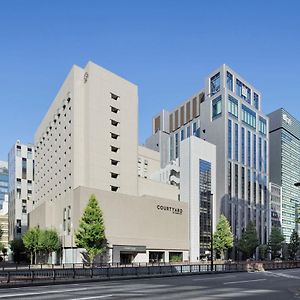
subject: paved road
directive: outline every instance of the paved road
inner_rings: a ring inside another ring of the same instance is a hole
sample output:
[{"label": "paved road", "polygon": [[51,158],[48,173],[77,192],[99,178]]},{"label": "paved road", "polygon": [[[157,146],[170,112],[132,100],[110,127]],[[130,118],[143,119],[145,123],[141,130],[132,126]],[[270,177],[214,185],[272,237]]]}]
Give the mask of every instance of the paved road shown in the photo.
[{"label": "paved road", "polygon": [[96,299],[146,299],[199,299],[203,300],[224,299],[275,299],[277,300],[300,299],[300,269],[293,269],[291,270],[279,270],[270,272],[258,273],[238,273],[168,277],[104,282],[82,283],[64,285],[3,289],[0,290],[0,300],[5,299],[31,299],[35,300],[52,299],[62,299],[66,300],[71,299],[85,300]]}]

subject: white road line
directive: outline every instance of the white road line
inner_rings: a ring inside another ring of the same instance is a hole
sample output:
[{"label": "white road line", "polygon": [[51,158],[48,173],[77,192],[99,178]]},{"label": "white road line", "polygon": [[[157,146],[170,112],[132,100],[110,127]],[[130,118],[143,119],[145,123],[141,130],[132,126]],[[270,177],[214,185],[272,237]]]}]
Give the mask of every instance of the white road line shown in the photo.
[{"label": "white road line", "polygon": [[89,290],[91,288],[80,288],[76,289],[72,289],[58,290],[50,291],[52,290],[45,292],[35,292],[27,293],[9,294],[2,294],[1,293],[0,298],[8,298],[24,296],[31,296],[45,294],[53,294],[67,292],[81,291],[85,290]]},{"label": "white road line", "polygon": [[74,298],[71,300],[82,300],[95,299],[106,298],[114,296],[112,294],[110,295],[95,296],[80,298]]},{"label": "white road line", "polygon": [[228,275],[230,276],[224,276],[209,278],[196,278],[191,280],[194,281],[200,281],[213,280],[217,279],[230,278],[237,277],[233,275]]},{"label": "white road line", "polygon": [[265,281],[268,279],[257,279],[253,280],[247,280],[241,281],[227,282],[223,283],[224,285],[231,284],[247,283],[252,282],[261,281]]}]

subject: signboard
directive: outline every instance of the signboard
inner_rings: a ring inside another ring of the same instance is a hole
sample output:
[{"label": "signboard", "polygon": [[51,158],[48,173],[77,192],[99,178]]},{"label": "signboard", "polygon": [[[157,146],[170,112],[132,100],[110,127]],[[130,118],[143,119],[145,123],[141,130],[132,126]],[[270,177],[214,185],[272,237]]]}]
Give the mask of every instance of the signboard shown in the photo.
[{"label": "signboard", "polygon": [[157,207],[157,210],[164,211],[179,215],[182,215],[183,211],[183,209],[173,207],[164,205],[159,205],[159,204],[155,207]]},{"label": "signboard", "polygon": [[286,124],[291,125],[292,124],[292,120],[285,114],[283,114],[282,117],[283,120]]}]

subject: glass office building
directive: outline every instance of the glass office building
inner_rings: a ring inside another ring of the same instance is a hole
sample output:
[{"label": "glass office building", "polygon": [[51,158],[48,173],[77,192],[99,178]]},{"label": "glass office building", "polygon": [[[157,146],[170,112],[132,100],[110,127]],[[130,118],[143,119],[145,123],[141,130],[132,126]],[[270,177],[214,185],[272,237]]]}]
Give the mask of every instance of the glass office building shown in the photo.
[{"label": "glass office building", "polygon": [[300,189],[293,184],[300,181],[300,122],[285,110],[281,108],[269,114],[270,122],[270,180],[274,183],[282,187],[282,231],[285,237],[287,243],[290,241],[290,236],[293,230],[298,228],[296,223],[297,211],[300,201]]},{"label": "glass office building", "polygon": [[0,210],[2,207],[3,202],[6,194],[7,196],[8,194],[8,169],[7,162],[0,161]]}]

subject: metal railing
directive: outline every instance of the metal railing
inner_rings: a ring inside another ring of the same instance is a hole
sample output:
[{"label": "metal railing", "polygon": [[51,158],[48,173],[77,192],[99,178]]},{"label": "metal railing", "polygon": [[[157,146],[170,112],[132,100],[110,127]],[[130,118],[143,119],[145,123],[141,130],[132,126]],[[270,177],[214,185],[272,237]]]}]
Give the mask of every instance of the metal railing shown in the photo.
[{"label": "metal railing", "polygon": [[14,268],[10,267],[0,269],[0,286],[7,286],[17,284],[27,284],[41,282],[53,282],[79,280],[125,278],[155,276],[163,276],[182,275],[195,274],[233,272],[240,272],[249,270],[249,266],[253,267],[258,264],[263,266],[264,271],[265,270],[300,268],[300,261],[290,261],[286,262],[248,262],[234,263],[214,264],[212,272],[210,263],[188,264],[174,264],[170,263],[156,264],[148,264],[112,265],[103,265],[95,264],[91,265],[81,264],[76,264],[59,266],[51,265],[27,266],[19,266]]}]

